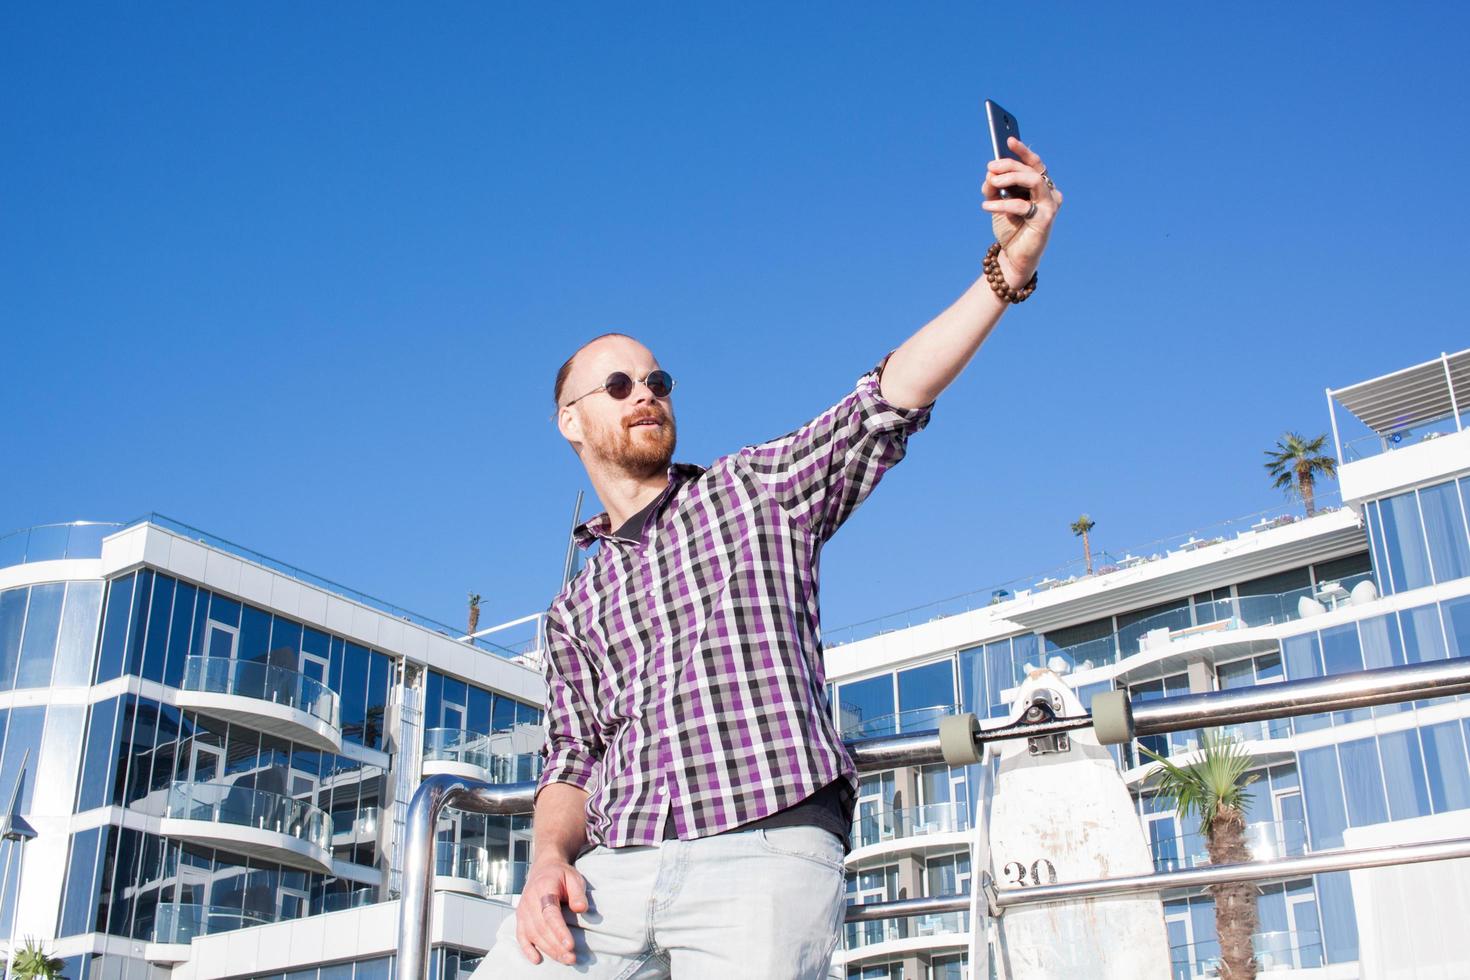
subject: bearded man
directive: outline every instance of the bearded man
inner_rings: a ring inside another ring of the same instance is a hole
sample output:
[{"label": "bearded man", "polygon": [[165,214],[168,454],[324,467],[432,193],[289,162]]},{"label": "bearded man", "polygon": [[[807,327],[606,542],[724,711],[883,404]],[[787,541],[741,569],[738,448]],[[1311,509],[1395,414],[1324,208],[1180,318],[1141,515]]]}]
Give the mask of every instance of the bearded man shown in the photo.
[{"label": "bearded man", "polygon": [[[817,979],[828,976],[844,915],[844,864],[858,783],[854,767],[827,708],[819,632],[817,565],[821,547],[905,453],[908,436],[925,426],[937,396],[957,377],[1010,304],[1028,297],[1062,198],[1036,154],[1012,137],[1017,156],[990,163],[983,191],[997,240],[984,261],[986,272],[952,305],[896,349],[834,406],[787,436],[721,457],[707,468],[671,463],[676,441],[672,378],[645,346],[623,334],[603,334],[576,351],[555,376],[558,429],[579,456],[605,511],[575,530],[580,546],[602,545],[550,606],[546,620],[547,740],[534,806],[534,859],[514,916],[509,916],[473,980],[532,977]],[[1030,200],[998,196],[999,188],[1026,189]]]}]

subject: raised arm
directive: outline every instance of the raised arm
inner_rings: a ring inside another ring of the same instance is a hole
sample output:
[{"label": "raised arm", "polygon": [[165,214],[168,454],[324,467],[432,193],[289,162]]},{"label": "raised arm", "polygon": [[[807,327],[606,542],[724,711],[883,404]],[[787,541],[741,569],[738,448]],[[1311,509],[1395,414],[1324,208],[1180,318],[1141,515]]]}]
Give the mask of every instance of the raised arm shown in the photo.
[{"label": "raised arm", "polygon": [[[914,408],[930,405],[961,372],[1007,308],[982,275],[957,300],[893,352],[882,375],[881,390],[884,399],[897,407]],[[992,213],[993,231],[1002,247],[998,262],[1007,282],[1014,290],[1023,287],[1037,269],[1063,196],[1052,183],[1040,158],[1014,136],[1008,141],[1022,161],[1003,159],[989,163],[983,189],[983,208]],[[1031,201],[998,198],[1000,187],[1025,187],[1030,191]]]}]

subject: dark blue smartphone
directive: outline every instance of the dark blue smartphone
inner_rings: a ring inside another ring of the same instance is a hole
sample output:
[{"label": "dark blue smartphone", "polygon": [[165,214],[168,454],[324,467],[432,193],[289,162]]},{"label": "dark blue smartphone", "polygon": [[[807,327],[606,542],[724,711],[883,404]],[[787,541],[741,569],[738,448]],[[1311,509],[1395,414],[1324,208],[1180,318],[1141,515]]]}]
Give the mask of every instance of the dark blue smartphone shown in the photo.
[{"label": "dark blue smartphone", "polygon": [[[1019,139],[1019,128],[1016,118],[995,102],[987,98],[985,105],[987,120],[994,159],[1010,158],[1020,161],[1019,156],[1009,148],[1008,138],[1014,136]],[[997,189],[1000,198],[1030,200],[1029,190],[1023,187],[1002,187]]]}]

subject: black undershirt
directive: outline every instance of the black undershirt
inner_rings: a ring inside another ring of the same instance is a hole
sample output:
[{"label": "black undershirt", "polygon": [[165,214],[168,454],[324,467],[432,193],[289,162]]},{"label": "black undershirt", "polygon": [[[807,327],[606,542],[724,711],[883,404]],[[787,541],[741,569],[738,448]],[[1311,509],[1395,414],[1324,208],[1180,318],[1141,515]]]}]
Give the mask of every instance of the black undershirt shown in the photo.
[{"label": "black undershirt", "polygon": [[[830,831],[842,842],[845,852],[851,850],[850,836],[852,817],[852,808],[848,799],[852,792],[844,779],[838,778],[802,800],[767,816],[738,826],[727,832],[794,826],[814,826]],[[614,533],[615,537],[636,541],[641,541],[644,526],[660,499],[656,498],[622,524]],[[678,837],[674,822],[671,818],[665,823],[664,840]]]}]

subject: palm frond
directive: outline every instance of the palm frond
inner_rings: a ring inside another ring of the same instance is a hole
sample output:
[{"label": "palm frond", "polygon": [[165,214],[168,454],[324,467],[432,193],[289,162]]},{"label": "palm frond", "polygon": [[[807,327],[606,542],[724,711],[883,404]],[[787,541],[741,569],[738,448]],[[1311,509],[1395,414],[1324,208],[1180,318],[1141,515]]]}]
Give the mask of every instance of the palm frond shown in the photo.
[{"label": "palm frond", "polygon": [[1140,745],[1140,751],[1158,764],[1145,775],[1145,785],[1153,785],[1159,793],[1173,799],[1181,818],[1193,813],[1199,816],[1202,830],[1206,833],[1224,807],[1246,812],[1255,798],[1246,788],[1259,777],[1255,774],[1245,775],[1252,764],[1252,757],[1239,741],[1221,735],[1217,732],[1205,732],[1202,737],[1199,761],[1184,767]]}]

